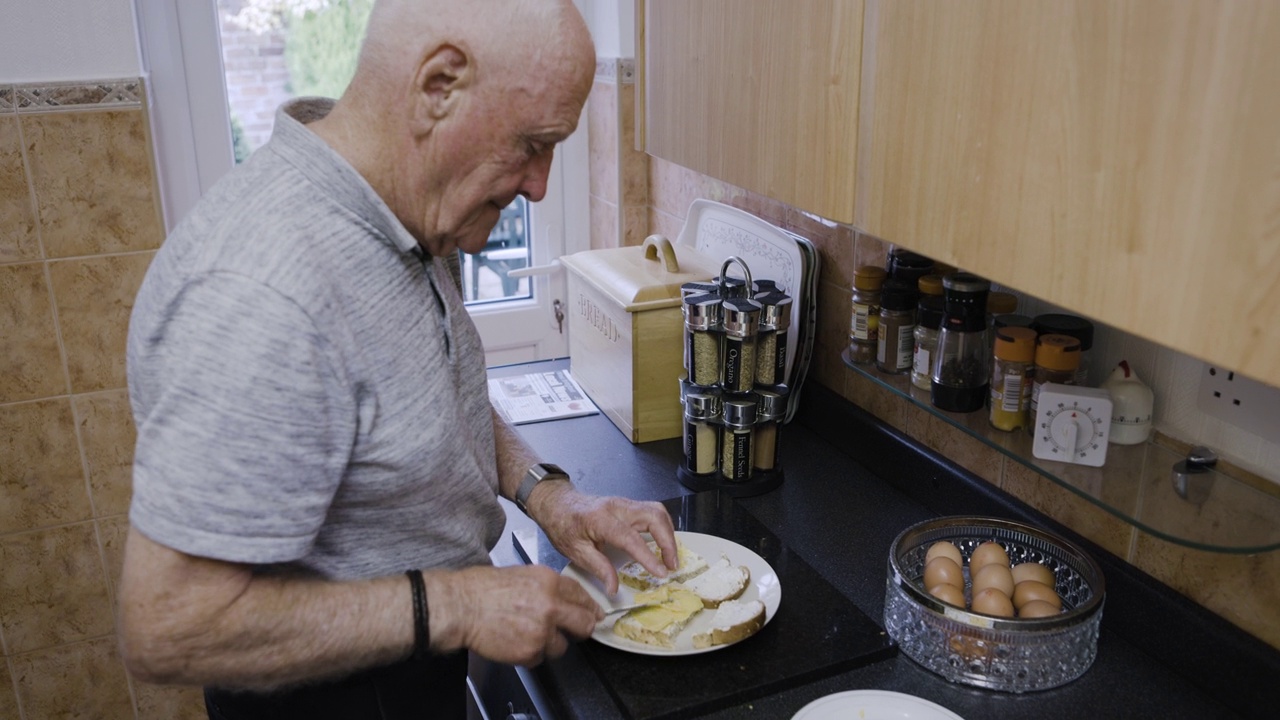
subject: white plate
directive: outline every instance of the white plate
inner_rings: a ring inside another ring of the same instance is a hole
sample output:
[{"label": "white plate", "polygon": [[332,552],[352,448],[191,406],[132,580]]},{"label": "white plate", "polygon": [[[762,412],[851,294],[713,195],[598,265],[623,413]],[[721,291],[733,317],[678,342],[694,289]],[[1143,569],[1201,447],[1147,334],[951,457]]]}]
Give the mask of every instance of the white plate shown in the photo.
[{"label": "white plate", "polygon": [[814,701],[805,706],[793,716],[791,720],[847,720],[853,718],[860,720],[964,720],[960,716],[930,701],[908,694],[878,690],[853,690],[829,695]]},{"label": "white plate", "polygon": [[[689,549],[701,555],[712,564],[724,554],[732,564],[749,568],[751,583],[739,600],[760,600],[765,604],[766,624],[772,620],[780,605],[781,595],[780,580],[770,565],[756,553],[734,542],[714,536],[694,532],[676,531],[677,539]],[[713,610],[704,610],[697,614],[676,638],[675,648],[667,649],[632,641],[614,634],[611,627],[623,613],[608,616],[597,626],[592,636],[598,642],[622,650],[639,654],[662,656],[698,654],[722,649],[733,644],[699,648],[693,648],[692,638],[695,634],[709,631]],[[619,593],[613,599],[606,596],[601,581],[571,563],[562,573],[582,584],[597,602],[606,609],[631,603],[637,590],[620,583]],[[610,555],[615,567],[620,567],[631,559],[619,551],[611,551]]]}]

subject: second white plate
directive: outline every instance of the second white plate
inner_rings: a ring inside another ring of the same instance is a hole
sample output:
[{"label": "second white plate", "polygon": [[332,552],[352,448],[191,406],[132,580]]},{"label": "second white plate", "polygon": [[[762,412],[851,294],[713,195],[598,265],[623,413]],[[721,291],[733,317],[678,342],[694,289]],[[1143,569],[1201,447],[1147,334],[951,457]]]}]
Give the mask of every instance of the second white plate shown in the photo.
[{"label": "second white plate", "polygon": [[890,691],[876,690],[853,690],[829,695],[818,699],[805,706],[793,716],[791,720],[844,720],[852,717],[861,720],[964,720],[959,716],[935,703],[912,695]]},{"label": "second white plate", "polygon": [[[716,536],[677,530],[677,539],[687,547],[713,563],[724,554],[733,564],[746,566],[750,570],[751,584],[739,599],[744,600],[760,600],[765,604],[766,626],[775,616],[781,601],[781,587],[779,578],[770,565],[756,553],[739,544]],[[647,645],[626,639],[614,634],[611,628],[621,614],[609,616],[597,626],[592,636],[594,640],[618,649],[639,654],[662,656],[699,654],[723,649],[732,645],[721,645],[708,648],[694,648],[692,640],[693,634],[708,632],[714,611],[704,610],[692,619],[687,627],[677,636],[675,647],[670,649]],[[612,598],[606,596],[601,582],[576,565],[571,564],[564,569],[563,574],[578,581],[602,607],[607,608],[632,603],[636,590],[621,584],[618,594]],[[631,560],[620,553],[614,560],[616,568]]]}]

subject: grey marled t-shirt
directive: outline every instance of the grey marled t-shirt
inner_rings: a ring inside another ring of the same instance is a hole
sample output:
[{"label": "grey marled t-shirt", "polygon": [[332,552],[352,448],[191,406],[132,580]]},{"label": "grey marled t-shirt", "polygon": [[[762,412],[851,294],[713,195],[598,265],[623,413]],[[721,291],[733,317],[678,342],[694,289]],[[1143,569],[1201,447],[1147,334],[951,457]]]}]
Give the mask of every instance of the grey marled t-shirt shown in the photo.
[{"label": "grey marled t-shirt", "polygon": [[332,102],[311,99],[282,107],[271,141],[211,189],[167,239],[148,270],[133,311],[128,342],[128,385],[138,432],[130,520],[148,538],[188,554],[346,579],[384,575],[415,567],[455,567],[485,563],[505,524],[499,503],[493,433],[481,341],[443,262],[421,257],[416,243],[359,173],[302,124],[327,114]]}]

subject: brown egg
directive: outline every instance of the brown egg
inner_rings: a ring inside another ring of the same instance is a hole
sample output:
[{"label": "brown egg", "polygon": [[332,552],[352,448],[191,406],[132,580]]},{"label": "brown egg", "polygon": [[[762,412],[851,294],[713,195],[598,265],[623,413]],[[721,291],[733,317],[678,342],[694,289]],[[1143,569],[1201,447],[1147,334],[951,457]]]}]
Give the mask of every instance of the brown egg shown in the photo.
[{"label": "brown egg", "polygon": [[929,588],[941,584],[947,584],[963,589],[965,582],[962,568],[948,557],[938,557],[926,564],[924,571],[924,587]]},{"label": "brown egg", "polygon": [[964,592],[961,588],[945,583],[941,583],[928,589],[929,594],[938,599],[962,609],[966,607]]},{"label": "brown egg", "polygon": [[1012,597],[1015,588],[1015,584],[1010,570],[1007,566],[996,563],[990,563],[981,567],[975,572],[971,569],[972,590],[975,595],[982,590],[989,588],[999,589],[1006,597]]},{"label": "brown egg", "polygon": [[1014,608],[1009,597],[995,588],[988,588],[975,594],[972,603],[972,610],[977,613],[1001,617],[1014,617]]},{"label": "brown egg", "polygon": [[957,547],[948,541],[938,541],[931,545],[927,552],[925,560],[926,564],[930,561],[939,556],[947,557],[951,559],[959,566],[963,565],[962,555]]},{"label": "brown egg", "polygon": [[1047,566],[1033,562],[1027,562],[1013,566],[1012,573],[1015,585],[1027,580],[1033,580],[1052,587],[1056,586],[1056,579],[1053,573]]},{"label": "brown egg", "polygon": [[1049,603],[1037,600],[1033,600],[1025,604],[1018,612],[1018,617],[1027,619],[1045,617],[1051,617],[1060,613],[1060,609]]},{"label": "brown egg", "polygon": [[969,564],[971,575],[977,570],[988,564],[998,563],[1006,567],[1010,565],[1008,556],[1003,547],[994,541],[987,541],[976,547],[970,558]]},{"label": "brown egg", "polygon": [[1054,606],[1056,610],[1061,610],[1061,599],[1053,588],[1035,580],[1027,580],[1016,584],[1013,594],[1011,598],[1014,606],[1020,610],[1026,605],[1033,601],[1045,602]]}]

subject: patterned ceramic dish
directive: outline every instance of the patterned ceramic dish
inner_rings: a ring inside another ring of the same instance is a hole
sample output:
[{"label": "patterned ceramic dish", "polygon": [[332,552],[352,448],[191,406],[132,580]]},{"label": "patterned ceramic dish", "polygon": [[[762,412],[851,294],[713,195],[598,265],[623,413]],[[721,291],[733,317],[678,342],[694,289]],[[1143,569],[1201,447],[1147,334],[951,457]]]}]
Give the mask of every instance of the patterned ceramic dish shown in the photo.
[{"label": "patterned ceramic dish", "polygon": [[[942,517],[909,527],[895,539],[888,558],[884,626],[903,654],[949,681],[1007,692],[1019,693],[1054,688],[1076,679],[1090,667],[1095,658],[1104,597],[1104,580],[1099,565],[1077,546],[1042,529],[1002,519],[981,517]],[[1057,593],[1062,599],[1063,611],[1056,616],[1033,619],[1000,618],[973,612],[941,601],[926,592],[922,580],[927,549],[936,541],[949,541],[959,549],[965,563],[966,597],[971,595],[967,564],[974,548],[992,539],[1005,548],[1012,564],[1037,561],[1054,572]]]}]

